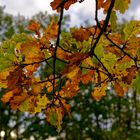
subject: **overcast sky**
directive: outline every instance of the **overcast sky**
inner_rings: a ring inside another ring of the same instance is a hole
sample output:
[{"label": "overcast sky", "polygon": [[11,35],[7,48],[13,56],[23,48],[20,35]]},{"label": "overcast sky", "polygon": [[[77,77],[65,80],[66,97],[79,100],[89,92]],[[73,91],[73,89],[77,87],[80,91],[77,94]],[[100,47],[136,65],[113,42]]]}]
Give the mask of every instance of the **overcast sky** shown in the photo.
[{"label": "overcast sky", "polygon": [[[6,5],[5,12],[7,12],[14,15],[19,15],[17,14],[23,15],[27,17],[30,17],[35,14],[39,12],[40,11],[48,11],[49,13],[53,13],[54,11],[53,12],[50,6],[50,2],[53,0],[0,0],[0,5],[2,6]],[[94,11],[94,7],[95,3],[93,2],[96,0],[85,0],[85,1],[79,4],[79,3],[72,5],[69,10],[64,13],[66,14],[70,14],[71,16],[71,21],[73,25],[82,23],[84,19],[85,20],[89,20],[91,23],[94,19],[93,20]],[[130,0],[132,1],[129,9],[124,16],[120,15],[119,16],[120,19],[124,18],[129,20],[132,16],[135,19],[140,19],[140,0]],[[104,17],[103,16],[102,12],[101,14],[100,12],[100,18]]]}]

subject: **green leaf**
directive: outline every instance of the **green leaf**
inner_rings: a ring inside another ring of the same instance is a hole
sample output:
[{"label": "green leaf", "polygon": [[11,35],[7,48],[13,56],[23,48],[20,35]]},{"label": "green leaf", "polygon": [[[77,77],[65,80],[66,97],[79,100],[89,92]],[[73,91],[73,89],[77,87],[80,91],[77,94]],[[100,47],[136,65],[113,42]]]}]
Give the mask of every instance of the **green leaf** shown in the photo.
[{"label": "green leaf", "polygon": [[104,54],[103,58],[101,60],[104,65],[109,71],[110,72],[112,72],[113,68],[116,63],[118,58],[117,58],[115,54],[114,54],[108,53],[110,54]]},{"label": "green leaf", "polygon": [[110,19],[111,27],[113,30],[115,29],[117,25],[116,20],[117,22],[117,18],[116,11],[113,11],[112,10]]},{"label": "green leaf", "polygon": [[18,62],[18,60],[15,54],[15,43],[10,40],[4,42],[3,43],[0,47],[0,71],[2,71],[6,69],[8,69],[13,66],[14,66],[14,63]]},{"label": "green leaf", "polygon": [[45,109],[48,103],[50,103],[49,99],[45,96],[47,95],[40,96],[42,95],[38,95],[36,98],[38,99],[37,106],[35,108],[35,113],[43,111],[41,110],[44,109]]},{"label": "green leaf", "polygon": [[20,43],[18,42],[23,43],[27,41],[33,41],[34,39],[30,36],[24,33],[20,33],[22,34],[14,34],[12,37],[12,41],[17,42],[15,43]]},{"label": "green leaf", "polygon": [[124,37],[126,41],[130,39],[132,37],[134,37],[140,33],[140,21],[136,21],[135,20],[131,21],[125,25],[124,29],[123,30],[125,36]]},{"label": "green leaf", "polygon": [[56,127],[58,132],[60,132],[61,128],[62,121],[63,117],[63,109],[60,107],[50,107],[52,108],[48,108],[46,113],[47,121],[52,125]]},{"label": "green leaf", "polygon": [[18,108],[20,111],[24,112],[29,110],[29,105],[30,107],[29,100],[25,100]]},{"label": "green leaf", "polygon": [[115,2],[115,6],[114,6],[116,10],[119,10],[120,12],[120,13],[124,14],[125,12],[129,7],[129,0],[116,0]]}]

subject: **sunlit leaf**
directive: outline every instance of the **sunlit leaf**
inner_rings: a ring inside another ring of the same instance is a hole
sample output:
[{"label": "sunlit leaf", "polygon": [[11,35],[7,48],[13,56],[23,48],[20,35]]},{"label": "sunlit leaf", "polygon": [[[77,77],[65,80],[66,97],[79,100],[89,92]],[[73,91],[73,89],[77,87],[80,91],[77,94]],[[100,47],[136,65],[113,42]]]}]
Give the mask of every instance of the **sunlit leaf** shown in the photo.
[{"label": "sunlit leaf", "polygon": [[106,92],[107,84],[105,83],[100,86],[102,87],[95,87],[93,92],[92,90],[91,96],[92,94],[92,96],[96,101],[100,101],[106,94]]}]

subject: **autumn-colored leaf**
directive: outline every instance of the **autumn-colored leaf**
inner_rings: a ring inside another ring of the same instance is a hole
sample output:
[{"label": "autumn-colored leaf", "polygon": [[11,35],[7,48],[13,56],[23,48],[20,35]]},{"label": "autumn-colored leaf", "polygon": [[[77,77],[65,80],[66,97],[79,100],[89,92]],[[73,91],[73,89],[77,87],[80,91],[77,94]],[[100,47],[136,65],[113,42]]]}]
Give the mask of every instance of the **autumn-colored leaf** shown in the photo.
[{"label": "autumn-colored leaf", "polygon": [[17,87],[20,86],[20,85],[23,81],[24,80],[23,77],[24,79],[22,68],[21,67],[17,67],[16,69],[15,67],[15,70],[10,72],[9,75],[8,75],[6,80],[8,81],[7,84],[9,90],[12,90]]},{"label": "autumn-colored leaf", "polygon": [[89,38],[91,34],[92,33],[88,30],[81,28],[77,29],[76,29],[72,31],[72,34],[73,38],[74,38],[78,41],[83,42],[85,39],[87,41]]},{"label": "autumn-colored leaf", "polygon": [[9,71],[3,71],[1,72],[0,73],[0,87],[3,88],[7,88],[7,80],[6,79],[9,74]]},{"label": "autumn-colored leaf", "polygon": [[36,97],[38,101],[37,102],[35,108],[35,113],[43,111],[41,110],[47,108],[47,104],[51,103],[50,102],[50,100],[45,96],[47,95],[40,96],[42,95],[39,95]]},{"label": "autumn-colored leaf", "polygon": [[3,95],[2,99],[1,99],[3,103],[6,103],[10,101],[11,97],[13,97],[13,93],[14,95],[13,91],[11,91],[7,92],[7,93]]},{"label": "autumn-colored leaf", "polygon": [[70,63],[69,65],[76,65],[74,64],[78,65],[80,65],[78,64],[82,62],[81,61],[89,57],[89,54],[87,53],[81,53],[77,52],[70,55],[67,55],[66,58]]},{"label": "autumn-colored leaf", "polygon": [[65,71],[60,72],[64,75],[62,76],[65,76],[70,79],[71,79],[75,76],[80,72],[80,68],[78,66],[74,65],[70,66],[68,66],[63,70]]},{"label": "autumn-colored leaf", "polygon": [[49,39],[53,39],[57,38],[58,30],[58,24],[56,22],[52,21],[47,28],[46,28],[43,36],[46,40],[47,42]]},{"label": "autumn-colored leaf", "polygon": [[123,88],[119,83],[115,81],[114,87],[117,93],[117,95],[122,96],[126,93],[125,92]]},{"label": "autumn-colored leaf", "polygon": [[137,70],[136,66],[133,65],[131,68],[128,68],[126,69],[128,73],[129,74],[122,78],[123,81],[129,85],[131,85],[133,79],[135,79],[136,75],[136,70]]},{"label": "autumn-colored leaf", "polygon": [[28,27],[29,30],[34,31],[37,35],[41,34],[39,32],[40,28],[40,24],[38,22],[31,20]]},{"label": "autumn-colored leaf", "polygon": [[67,52],[66,52],[60,48],[57,49],[57,55],[56,53],[57,57],[57,58],[67,61],[65,60],[69,60],[68,59],[71,54]]},{"label": "autumn-colored leaf", "polygon": [[71,5],[77,2],[77,0],[53,0],[55,1],[51,2],[51,6],[53,10],[55,10],[59,8],[64,5],[64,7],[67,11]]},{"label": "autumn-colored leaf", "polygon": [[93,81],[95,72],[94,70],[92,70],[88,71],[85,75],[84,73],[81,77],[81,80],[83,84],[87,84],[92,81]]},{"label": "autumn-colored leaf", "polygon": [[51,107],[47,109],[46,114],[46,118],[49,123],[57,128],[57,131],[60,132],[61,128],[62,120],[64,115],[64,111],[61,107],[57,107],[53,106],[55,107]]},{"label": "autumn-colored leaf", "polygon": [[74,97],[79,91],[79,87],[77,81],[67,81],[64,86],[63,86],[61,91],[59,93],[61,97],[70,98]]},{"label": "autumn-colored leaf", "polygon": [[36,42],[25,42],[27,43],[23,43],[21,46],[21,49],[20,49],[22,56],[23,54],[24,59],[24,63],[29,64],[35,62],[39,62],[44,59],[45,55],[44,57],[44,53],[40,50],[40,47],[38,43]]},{"label": "autumn-colored leaf", "polygon": [[92,90],[91,96],[92,94],[92,96],[96,101],[100,101],[106,94],[106,91],[107,85],[108,84],[104,83],[100,86],[102,87],[95,87],[93,92]]},{"label": "autumn-colored leaf", "polygon": [[[54,17],[48,26],[43,30],[38,22],[31,20],[29,24],[28,29],[36,35],[27,35],[26,33],[16,34],[10,39],[0,44],[0,87],[5,88],[5,92],[1,99],[3,103],[8,103],[13,110],[18,109],[23,112],[27,111],[33,114],[42,112],[46,112],[46,120],[52,125],[57,128],[57,131],[60,132],[64,113],[70,114],[71,110],[70,111],[71,105],[67,102],[78,94],[81,94],[81,89],[88,87],[86,91],[91,91],[92,89],[91,95],[94,100],[99,101],[106,95],[106,91],[109,82],[113,85],[117,95],[122,97],[131,87],[139,93],[140,91],[139,85],[140,79],[139,69],[140,59],[140,21],[133,20],[127,23],[120,29],[116,28],[117,12],[124,13],[129,6],[130,0],[114,0],[115,4],[112,8],[113,1],[109,0],[98,0],[96,4],[96,15],[101,8],[106,16],[107,17],[100,21],[98,17],[95,17],[95,23],[89,27],[71,28],[70,30],[62,27],[65,18],[62,10],[60,14],[59,20]],[[77,2],[81,2],[84,0],[52,0],[51,5],[53,10],[60,11],[61,8],[68,10],[71,5]]]}]

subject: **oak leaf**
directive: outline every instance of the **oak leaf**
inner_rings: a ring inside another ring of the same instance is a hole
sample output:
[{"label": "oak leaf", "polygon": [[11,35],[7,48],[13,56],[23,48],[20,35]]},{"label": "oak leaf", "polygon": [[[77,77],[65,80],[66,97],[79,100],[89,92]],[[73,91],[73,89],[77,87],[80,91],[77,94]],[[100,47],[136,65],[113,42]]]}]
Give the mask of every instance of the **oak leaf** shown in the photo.
[{"label": "oak leaf", "polygon": [[115,81],[114,87],[116,92],[118,96],[124,96],[125,91],[124,91],[123,87],[118,83],[120,82]]},{"label": "oak leaf", "polygon": [[64,115],[64,111],[62,107],[57,107],[53,106],[55,107],[51,107],[47,109],[46,114],[46,118],[49,123],[57,128],[57,131],[60,132],[61,128],[62,120]]},{"label": "oak leaf", "polygon": [[85,39],[87,41],[91,35],[91,32],[88,30],[81,28],[77,29],[76,29],[72,31],[72,37],[76,39],[78,41],[83,42]]},{"label": "oak leaf", "polygon": [[24,63],[29,64],[34,62],[38,62],[44,59],[44,57],[45,57],[43,52],[42,52],[38,43],[36,42],[25,42],[27,43],[23,43],[21,46],[21,50],[20,48],[21,53],[23,56],[25,60],[24,59]]},{"label": "oak leaf", "polygon": [[99,87],[95,87],[94,90],[94,92],[93,90],[91,94],[93,98],[94,99],[97,101],[99,101],[106,95],[106,91],[107,85],[108,84],[104,83]]},{"label": "oak leaf", "polygon": [[51,4],[50,4],[53,10],[55,10],[59,8],[64,5],[64,7],[67,11],[71,5],[77,2],[77,0],[53,0],[55,1],[51,2]]},{"label": "oak leaf", "polygon": [[127,83],[128,85],[132,85],[131,84],[133,80],[134,78],[135,80],[136,74],[137,69],[136,66],[135,67],[134,65],[130,68],[125,69],[127,70],[128,74],[124,77],[121,79],[125,82],[123,83]]},{"label": "oak leaf", "polygon": [[38,22],[31,20],[29,24],[28,29],[35,32],[35,33],[39,35],[40,25]]}]

